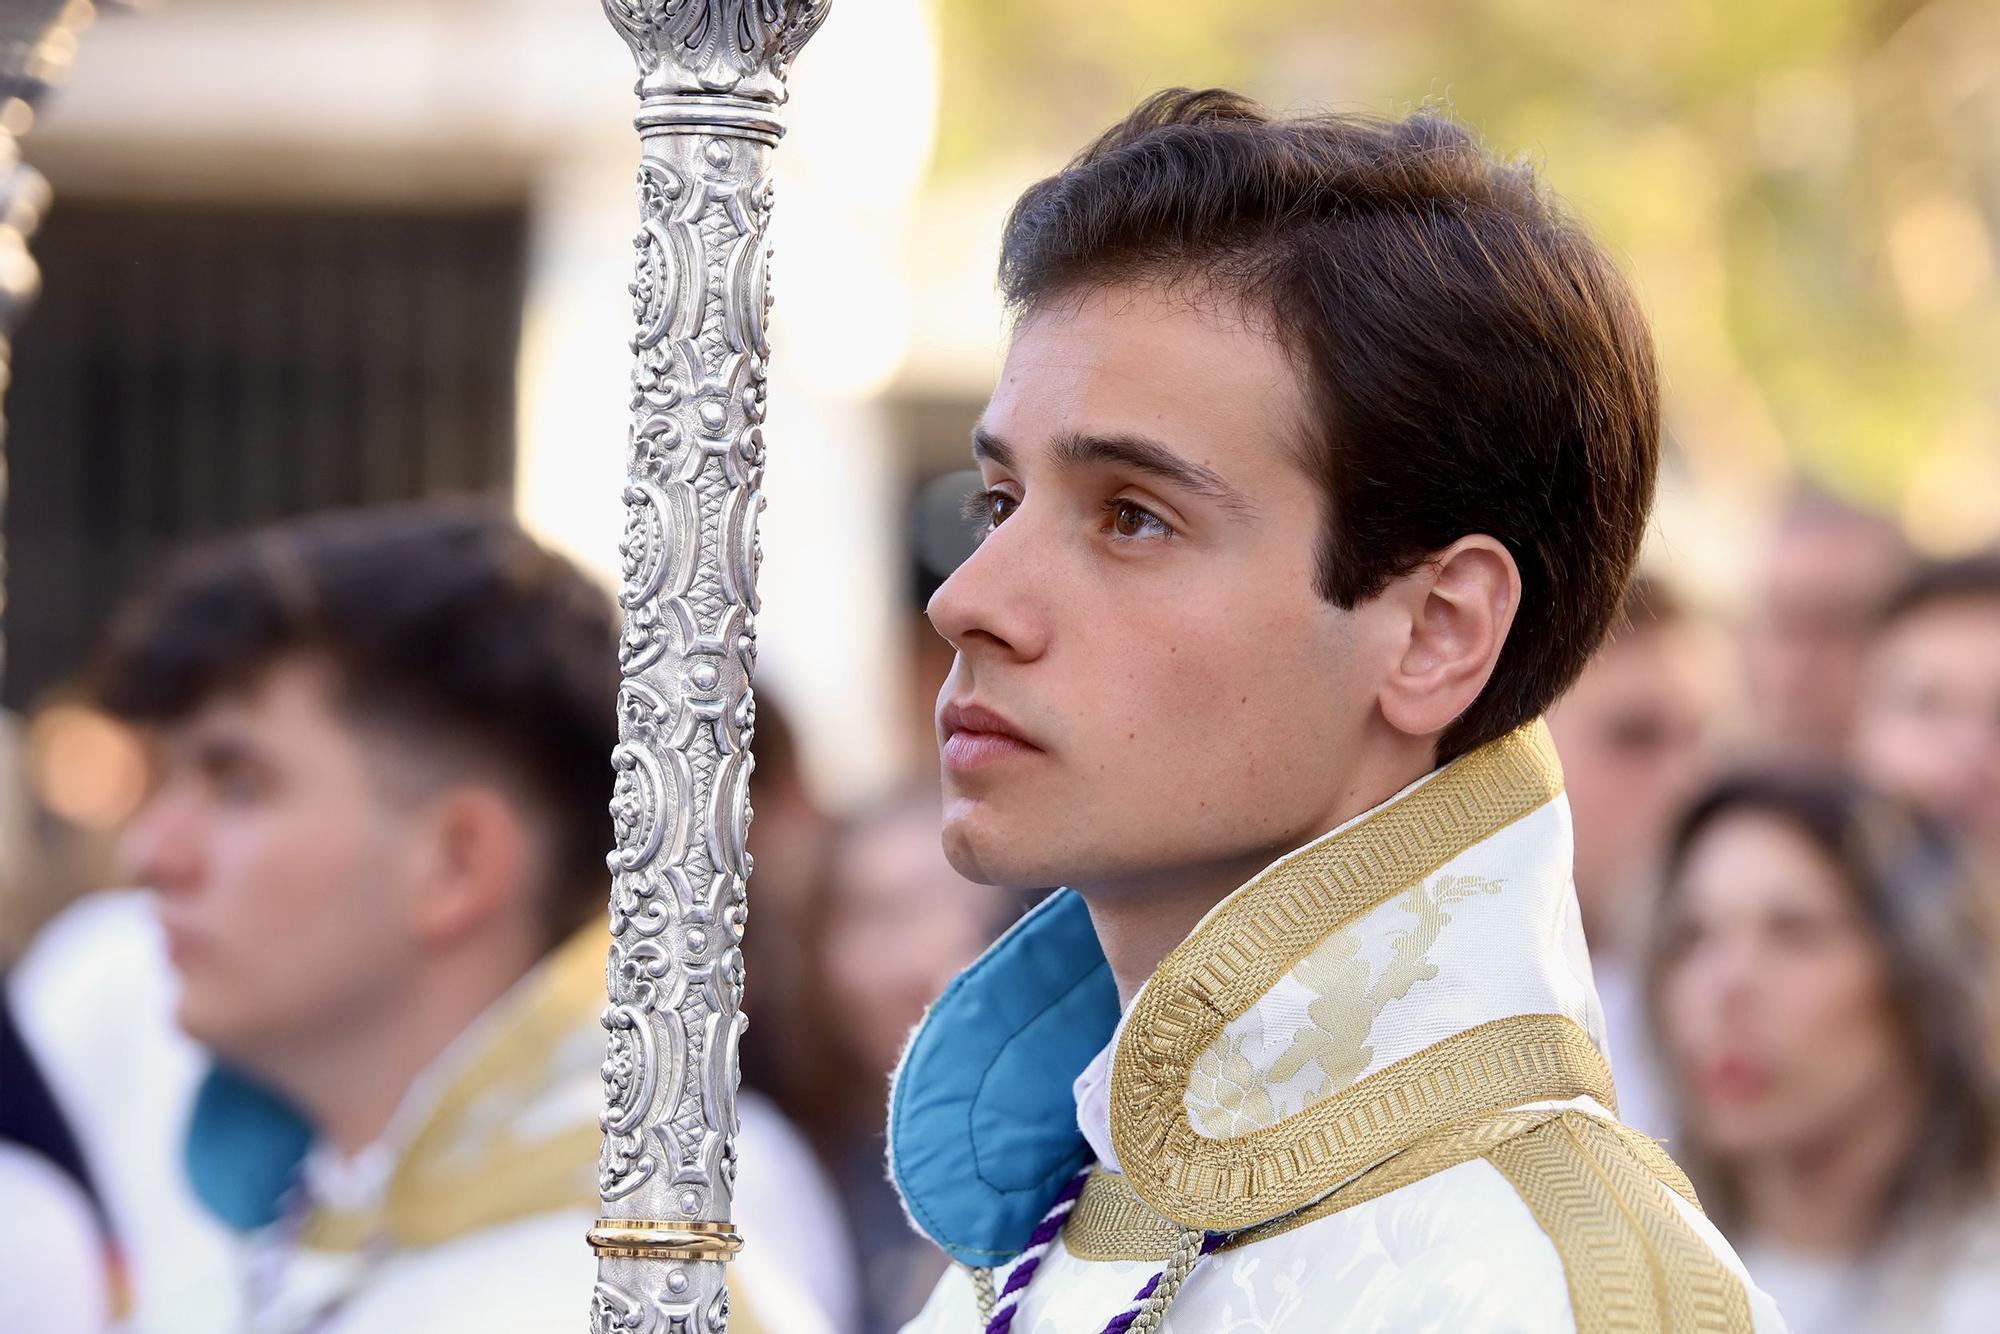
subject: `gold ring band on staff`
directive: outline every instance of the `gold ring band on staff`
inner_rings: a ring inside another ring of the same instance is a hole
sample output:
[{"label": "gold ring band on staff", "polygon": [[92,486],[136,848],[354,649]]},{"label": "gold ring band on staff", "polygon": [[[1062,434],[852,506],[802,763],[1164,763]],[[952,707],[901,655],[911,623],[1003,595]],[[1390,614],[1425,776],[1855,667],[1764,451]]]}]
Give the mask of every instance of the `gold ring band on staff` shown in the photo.
[{"label": "gold ring band on staff", "polygon": [[599,1218],[587,1234],[587,1241],[599,1259],[648,1259],[728,1262],[742,1249],[743,1239],[728,1222],[668,1221]]}]

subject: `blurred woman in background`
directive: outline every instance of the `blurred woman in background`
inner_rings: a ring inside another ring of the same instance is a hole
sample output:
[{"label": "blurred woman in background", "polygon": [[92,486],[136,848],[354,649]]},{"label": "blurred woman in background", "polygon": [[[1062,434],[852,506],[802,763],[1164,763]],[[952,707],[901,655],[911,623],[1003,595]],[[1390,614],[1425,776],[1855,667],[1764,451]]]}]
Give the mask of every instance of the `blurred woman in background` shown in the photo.
[{"label": "blurred woman in background", "polygon": [[910,1227],[883,1165],[887,1147],[884,1128],[890,1076],[911,1030],[954,977],[989,944],[1014,904],[1003,891],[964,880],[946,860],[940,837],[941,799],[932,788],[918,788],[857,813],[837,829],[812,906],[814,954],[807,986],[825,1026],[823,1063],[833,1076],[827,1104],[810,1124],[842,1196],[861,1265],[862,1334],[889,1334],[917,1314],[947,1263],[943,1254]]},{"label": "blurred woman in background", "polygon": [[1648,988],[1657,1032],[1675,1084],[1684,1136],[1672,1146],[1759,1284],[1776,1298],[1796,1334],[1993,1330],[2000,1305],[2000,1203],[1994,1177],[2000,1150],[2000,964],[1993,921],[2000,901],[1962,843],[1940,826],[1839,779],[1739,775],[1710,788],[1685,814],[1669,844]]}]

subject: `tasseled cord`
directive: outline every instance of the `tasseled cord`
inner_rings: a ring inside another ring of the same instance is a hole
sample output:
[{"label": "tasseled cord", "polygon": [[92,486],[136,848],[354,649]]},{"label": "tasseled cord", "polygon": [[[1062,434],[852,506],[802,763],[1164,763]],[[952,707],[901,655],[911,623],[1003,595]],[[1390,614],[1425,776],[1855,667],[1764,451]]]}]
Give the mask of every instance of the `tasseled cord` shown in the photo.
[{"label": "tasseled cord", "polygon": [[[1029,1245],[1018,1258],[1004,1289],[996,1293],[993,1268],[970,1268],[978,1312],[985,1334],[1011,1334],[1013,1319],[1024,1291],[1073,1208],[1088,1176],[1087,1170],[1069,1182],[1032,1234]],[[1162,1328],[1168,1309],[1197,1263],[1224,1243],[1227,1234],[1182,1228],[1166,1266],[1141,1288],[1128,1308],[1108,1322],[1102,1334],[1156,1334]]]}]

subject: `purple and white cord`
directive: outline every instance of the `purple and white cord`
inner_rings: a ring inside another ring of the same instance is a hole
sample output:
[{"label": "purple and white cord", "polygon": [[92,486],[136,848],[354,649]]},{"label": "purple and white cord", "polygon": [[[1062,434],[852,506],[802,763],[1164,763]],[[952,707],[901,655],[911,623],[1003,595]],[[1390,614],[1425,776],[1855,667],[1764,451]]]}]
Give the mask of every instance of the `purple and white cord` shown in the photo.
[{"label": "purple and white cord", "polygon": [[1021,1296],[1053,1241],[1060,1233],[1089,1177],[1089,1169],[1084,1169],[1068,1181],[1032,1232],[1028,1245],[1018,1256],[985,1327],[986,1334],[1011,1334],[1012,1324]]},{"label": "purple and white cord", "polygon": [[[1042,1260],[1074,1209],[1089,1176],[1088,1168],[1068,1181],[1032,1233],[1027,1247],[1020,1253],[984,1324],[985,1334],[1012,1334],[1013,1320],[1024,1294]],[[1190,1252],[1179,1248],[1167,1267],[1154,1274],[1133,1297],[1130,1304],[1106,1325],[1101,1334],[1130,1334],[1151,1303],[1155,1314],[1141,1328],[1154,1329],[1195,1262],[1216,1250],[1227,1239],[1225,1232],[1187,1233],[1188,1242],[1198,1237],[1200,1243]],[[977,1271],[986,1291],[990,1292],[990,1271]]]}]

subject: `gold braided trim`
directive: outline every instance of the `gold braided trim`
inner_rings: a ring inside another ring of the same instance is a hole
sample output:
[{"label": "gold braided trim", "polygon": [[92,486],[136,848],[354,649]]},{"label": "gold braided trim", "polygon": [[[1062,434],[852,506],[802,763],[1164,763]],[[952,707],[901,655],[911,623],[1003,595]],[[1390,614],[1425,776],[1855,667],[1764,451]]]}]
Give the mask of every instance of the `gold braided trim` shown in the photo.
[{"label": "gold braided trim", "polygon": [[1689,1179],[1660,1142],[1638,1130],[1617,1122],[1600,1122],[1600,1126],[1615,1133],[1653,1175],[1698,1210],[1705,1212]]},{"label": "gold braided trim", "polygon": [[585,1105],[569,1123],[550,1130],[524,1131],[530,1112],[591,1068],[572,1057],[578,1037],[599,1032],[597,1016],[603,1005],[607,922],[600,917],[580,928],[499,1001],[455,1069],[414,1135],[400,1149],[383,1201],[356,1212],[317,1207],[302,1225],[301,1244],[315,1250],[356,1251],[387,1238],[400,1248],[428,1247],[523,1218],[552,1213],[592,1213],[598,1208],[596,1159],[604,1138],[593,1109]]},{"label": "gold braided trim", "polygon": [[1625,1137],[1581,1114],[1564,1113],[1547,1124],[1495,1147],[1486,1157],[1506,1176],[1555,1245],[1563,1263],[1577,1334],[1749,1334],[1753,1327],[1744,1286],[1671,1204],[1653,1173]]},{"label": "gold braided trim", "polygon": [[1316,1202],[1343,1183],[1435,1131],[1472,1117],[1533,1102],[1588,1097],[1615,1107],[1611,1072],[1585,1030],[1564,1015],[1512,1015],[1467,1029],[1395,1063],[1277,1125],[1228,1140],[1201,1137],[1184,1116],[1168,1127],[1147,1158],[1121,1158],[1139,1194],[1158,1212],[1181,1225],[1228,1232],[1256,1225]]},{"label": "gold braided trim", "polygon": [[1092,1261],[1135,1261],[1162,1262],[1170,1256],[1182,1230],[1144,1204],[1123,1175],[1098,1169],[1094,1169],[1062,1230],[1064,1246],[1076,1258]]},{"label": "gold braided trim", "polygon": [[[1484,1115],[1440,1130],[1366,1171],[1316,1203],[1265,1224],[1236,1233],[1220,1249],[1231,1250],[1273,1238],[1329,1216],[1369,1202],[1449,1168],[1484,1156],[1496,1145],[1554,1120],[1561,1112],[1548,1110]],[[1065,1249],[1082,1260],[1162,1262],[1170,1253],[1179,1229],[1148,1207],[1122,1175],[1101,1171],[1094,1172],[1063,1230]]]},{"label": "gold braided trim", "polygon": [[1451,1168],[1487,1155],[1498,1145],[1537,1128],[1562,1114],[1556,1111],[1508,1112],[1478,1117],[1440,1131],[1365,1172],[1324,1199],[1301,1210],[1237,1235],[1225,1249],[1269,1239],[1342,1211],[1362,1205]]},{"label": "gold braided trim", "polygon": [[[1564,1116],[1563,1110],[1493,1112],[1443,1128],[1364,1172],[1316,1203],[1270,1222],[1236,1233],[1220,1249],[1227,1251],[1252,1245],[1377,1199],[1443,1171],[1492,1154],[1500,1146]],[[1093,1171],[1063,1231],[1064,1246],[1074,1257],[1088,1261],[1134,1261],[1160,1264],[1171,1256],[1181,1230],[1147,1206],[1123,1175],[1099,1169]],[[1699,1201],[1683,1172],[1654,1140],[1629,1127],[1572,1111],[1569,1115],[1586,1117],[1599,1131],[1614,1135],[1650,1175],[1700,1209]]]},{"label": "gold braided trim", "polygon": [[[1142,1196],[1179,1223],[1206,1228],[1243,1226],[1316,1200],[1348,1176],[1409,1142],[1406,1132],[1368,1140],[1372,1154],[1330,1153],[1323,1143],[1329,1134],[1351,1133],[1369,1110],[1364,1085],[1422,1057],[1412,1057],[1264,1131],[1228,1141],[1203,1140],[1189,1124],[1184,1101],[1193,1065],[1230,1022],[1244,1013],[1328,936],[1559,795],[1561,769],[1545,725],[1536,721],[1467,755],[1412,792],[1351,827],[1281,860],[1227,899],[1164,961],[1142,992],[1120,1034],[1112,1068],[1111,1129],[1114,1148]],[[1467,1106],[1453,1100],[1447,1120],[1512,1102],[1574,1095],[1566,1090],[1535,1090],[1522,1097]],[[1251,1188],[1281,1189],[1281,1196],[1249,1202]]]}]

